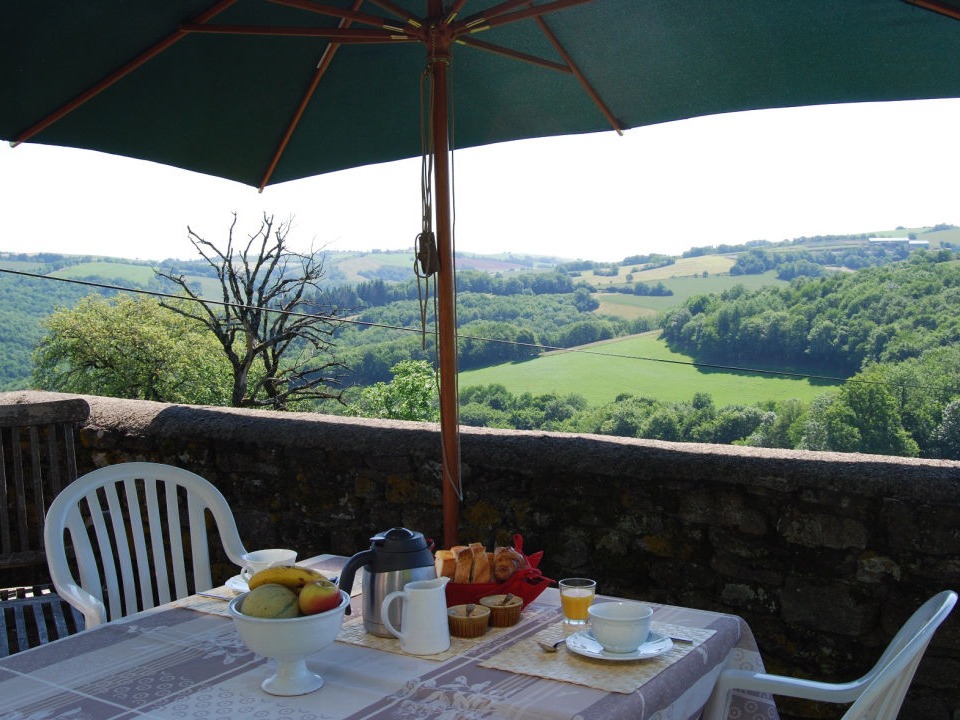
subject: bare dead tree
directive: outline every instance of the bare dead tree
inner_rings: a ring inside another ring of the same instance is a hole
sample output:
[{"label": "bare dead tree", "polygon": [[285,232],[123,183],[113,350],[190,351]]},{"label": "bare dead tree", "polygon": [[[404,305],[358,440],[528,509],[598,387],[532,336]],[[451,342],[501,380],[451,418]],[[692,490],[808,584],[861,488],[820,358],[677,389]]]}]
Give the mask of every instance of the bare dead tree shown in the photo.
[{"label": "bare dead tree", "polygon": [[201,237],[188,226],[189,239],[200,254],[216,272],[222,291],[222,302],[205,302],[182,275],[176,276],[158,271],[157,275],[173,282],[195,303],[162,303],[165,307],[202,323],[216,335],[233,369],[232,405],[236,407],[265,407],[282,410],[297,400],[340,398],[343,392],[330,389],[339,382],[336,372],[344,366],[331,358],[332,336],[338,326],[337,307],[318,315],[316,303],[322,292],[319,282],[324,277],[323,258],[314,253],[302,254],[289,250],[287,242],[291,221],[275,224],[274,217],[265,213],[259,230],[250,236],[239,251],[234,251],[237,216],[234,212],[225,250]]}]

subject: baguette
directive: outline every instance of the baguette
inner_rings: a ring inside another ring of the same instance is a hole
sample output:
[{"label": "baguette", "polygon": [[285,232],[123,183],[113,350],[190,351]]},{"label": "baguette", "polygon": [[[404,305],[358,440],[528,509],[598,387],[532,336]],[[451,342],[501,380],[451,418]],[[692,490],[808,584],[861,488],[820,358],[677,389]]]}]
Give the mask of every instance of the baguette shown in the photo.
[{"label": "baguette", "polygon": [[456,583],[470,583],[473,565],[474,552],[471,546],[454,548],[453,551],[456,565],[453,580]]},{"label": "baguette", "polygon": [[476,583],[488,583],[492,582],[492,570],[488,560],[488,555],[483,545],[479,543],[472,543],[470,547],[473,551],[473,567],[471,577],[471,582]]},{"label": "baguette", "polygon": [[453,577],[455,571],[456,563],[452,550],[438,550],[435,555],[435,569],[437,577]]}]

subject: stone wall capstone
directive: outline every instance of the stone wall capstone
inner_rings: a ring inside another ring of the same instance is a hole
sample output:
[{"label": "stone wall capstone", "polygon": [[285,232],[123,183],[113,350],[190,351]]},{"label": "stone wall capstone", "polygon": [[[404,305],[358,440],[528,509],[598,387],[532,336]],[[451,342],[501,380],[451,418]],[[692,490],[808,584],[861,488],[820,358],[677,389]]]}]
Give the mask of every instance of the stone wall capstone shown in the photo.
[{"label": "stone wall capstone", "polygon": [[[757,638],[768,671],[832,681],[852,680],[870,668],[900,625],[923,601],[943,589],[960,589],[960,462],[661,442],[611,437],[466,428],[461,433],[463,490],[458,538],[494,546],[522,533],[527,551],[545,550],[542,567],[548,576],[588,575],[597,579],[601,592],[738,614],[746,619]],[[183,466],[210,479],[228,497],[247,547],[290,546],[305,556],[325,552],[349,555],[367,547],[372,534],[400,524],[442,538],[439,428],[431,424],[177,405],[86,396],[92,415],[80,434],[80,472],[116,462],[146,460]],[[955,614],[938,630],[917,674],[900,718],[960,719],[960,618]],[[845,709],[781,699],[784,718],[836,718]],[[23,397],[50,398],[49,393],[23,393]]]}]

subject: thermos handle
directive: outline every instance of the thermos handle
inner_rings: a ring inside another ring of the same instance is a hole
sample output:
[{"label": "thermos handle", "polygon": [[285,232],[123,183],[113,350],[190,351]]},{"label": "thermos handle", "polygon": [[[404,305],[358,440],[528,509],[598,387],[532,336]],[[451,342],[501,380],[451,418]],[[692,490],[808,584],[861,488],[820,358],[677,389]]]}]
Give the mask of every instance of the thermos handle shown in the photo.
[{"label": "thermos handle", "polygon": [[[341,571],[339,583],[339,588],[351,594],[355,576],[356,570],[361,567],[369,563],[373,556],[374,552],[371,548],[351,556],[343,567]],[[351,608],[348,604],[344,613],[348,615],[351,614]]]}]

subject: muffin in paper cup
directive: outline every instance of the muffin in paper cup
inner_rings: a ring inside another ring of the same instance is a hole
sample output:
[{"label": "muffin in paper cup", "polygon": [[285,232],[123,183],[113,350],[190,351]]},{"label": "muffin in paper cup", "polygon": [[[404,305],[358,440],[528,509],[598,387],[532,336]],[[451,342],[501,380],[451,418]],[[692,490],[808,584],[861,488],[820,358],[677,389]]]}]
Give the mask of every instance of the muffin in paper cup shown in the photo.
[{"label": "muffin in paper cup", "polygon": [[463,638],[474,638],[482,636],[488,630],[488,623],[491,616],[490,609],[482,605],[456,605],[447,609],[449,631],[452,636]]},{"label": "muffin in paper cup", "polygon": [[489,608],[491,614],[489,623],[491,627],[509,627],[515,625],[519,621],[523,604],[522,598],[514,595],[506,595],[501,594],[482,597],[479,602],[485,607]]}]

